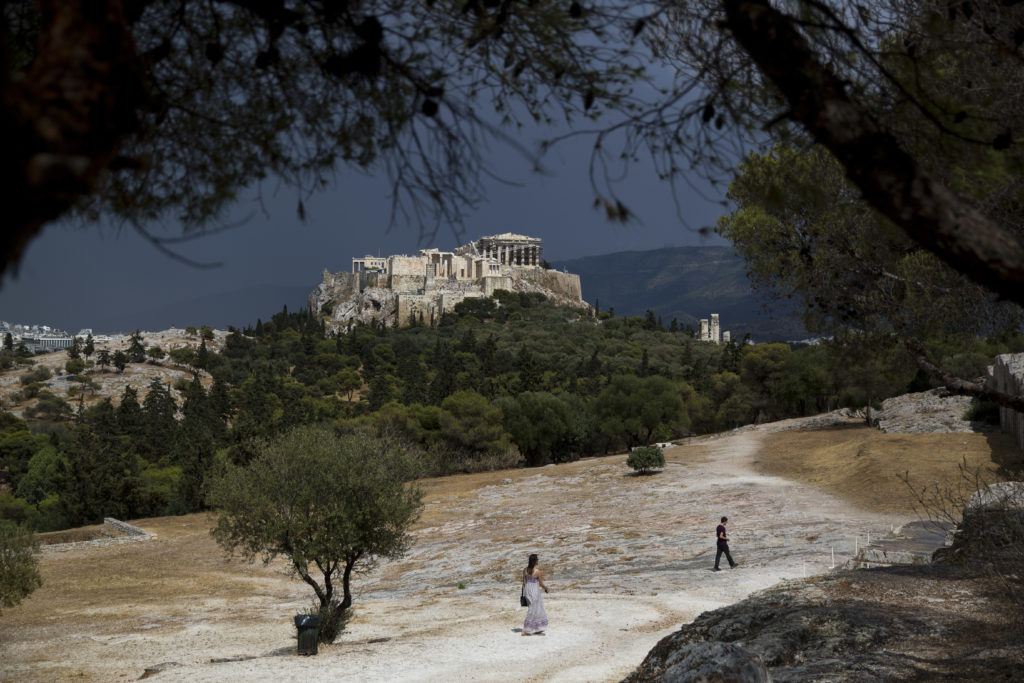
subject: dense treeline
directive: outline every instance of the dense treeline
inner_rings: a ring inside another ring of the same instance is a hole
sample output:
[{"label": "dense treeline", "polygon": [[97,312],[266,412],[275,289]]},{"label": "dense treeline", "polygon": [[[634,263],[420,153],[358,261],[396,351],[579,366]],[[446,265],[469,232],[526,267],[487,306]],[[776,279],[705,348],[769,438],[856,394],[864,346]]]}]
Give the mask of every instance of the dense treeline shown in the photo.
[{"label": "dense treeline", "polygon": [[[219,467],[247,464],[261,440],[272,439],[297,425],[328,423],[340,434],[368,429],[400,435],[420,455],[426,473],[437,474],[566,461],[658,441],[733,428],[754,421],[818,413],[841,406],[864,406],[895,394],[929,387],[899,344],[884,335],[839,337],[817,345],[727,343],[722,345],[699,342],[673,322],[666,326],[653,314],[625,319],[601,312],[596,317],[551,303],[541,295],[498,292],[494,299],[466,300],[435,328],[416,326],[400,329],[361,326],[339,336],[325,335],[323,322],[306,311],[281,313],[227,336],[222,351],[177,349],[171,353],[197,370],[194,379],[171,388],[154,379],[141,402],[136,388],[128,387],[121,397],[61,413],[61,418],[29,424],[9,413],[0,413],[0,468],[9,488],[0,494],[0,516],[45,530],[96,522],[106,515],[128,518],[186,512],[204,508],[205,484]],[[980,376],[995,353],[1024,350],[1020,336],[999,339],[931,342],[930,351],[965,377]],[[127,354],[131,362],[146,362],[137,352]]]}]

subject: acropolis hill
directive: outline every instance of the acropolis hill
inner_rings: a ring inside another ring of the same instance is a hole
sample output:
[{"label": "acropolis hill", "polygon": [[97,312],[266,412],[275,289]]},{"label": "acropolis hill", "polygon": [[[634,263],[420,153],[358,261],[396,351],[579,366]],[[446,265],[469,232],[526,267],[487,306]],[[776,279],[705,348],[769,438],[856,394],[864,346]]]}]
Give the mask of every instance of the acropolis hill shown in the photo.
[{"label": "acropolis hill", "polygon": [[350,272],[331,273],[325,268],[322,282],[309,296],[309,309],[316,314],[327,313],[327,332],[345,330],[357,323],[406,326],[416,322],[433,324],[462,300],[490,296],[498,289],[520,292],[539,292],[558,302],[589,309],[589,305],[583,301],[579,275],[541,268],[542,239],[511,233],[480,237],[452,251],[441,251],[435,248],[421,249],[416,255],[368,256],[353,258]]}]

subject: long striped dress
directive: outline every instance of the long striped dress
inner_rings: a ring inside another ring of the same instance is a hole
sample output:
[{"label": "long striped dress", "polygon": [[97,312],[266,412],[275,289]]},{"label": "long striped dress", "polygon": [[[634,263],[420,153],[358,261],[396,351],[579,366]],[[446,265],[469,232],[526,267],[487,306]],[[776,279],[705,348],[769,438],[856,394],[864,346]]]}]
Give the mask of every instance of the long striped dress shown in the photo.
[{"label": "long striped dress", "polygon": [[544,631],[548,625],[548,621],[543,602],[543,591],[540,586],[539,581],[536,577],[526,574],[525,579],[525,595],[529,603],[528,609],[523,627],[523,634],[532,634]]}]

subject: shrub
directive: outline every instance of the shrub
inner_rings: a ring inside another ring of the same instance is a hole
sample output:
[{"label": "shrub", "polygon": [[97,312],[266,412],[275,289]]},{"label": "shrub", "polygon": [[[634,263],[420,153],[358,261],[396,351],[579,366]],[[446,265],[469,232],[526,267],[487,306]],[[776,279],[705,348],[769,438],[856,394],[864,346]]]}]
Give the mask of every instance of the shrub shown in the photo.
[{"label": "shrub", "polygon": [[20,376],[19,380],[22,385],[28,385],[33,383],[42,382],[52,377],[52,372],[47,366],[40,366],[28,372],[27,372]]},{"label": "shrub", "polygon": [[329,604],[322,607],[318,601],[314,601],[310,610],[310,614],[317,614],[320,618],[318,626],[317,642],[330,645],[345,628],[354,615],[353,608],[343,609],[339,600],[332,600]]},{"label": "shrub", "polygon": [[1000,425],[1000,418],[999,405],[995,403],[984,401],[974,401],[970,406],[963,416],[965,420],[991,425]]},{"label": "shrub", "polygon": [[629,455],[627,461],[627,465],[641,474],[645,474],[656,468],[662,468],[666,465],[664,455],[661,449],[657,447],[641,447],[633,450]]}]

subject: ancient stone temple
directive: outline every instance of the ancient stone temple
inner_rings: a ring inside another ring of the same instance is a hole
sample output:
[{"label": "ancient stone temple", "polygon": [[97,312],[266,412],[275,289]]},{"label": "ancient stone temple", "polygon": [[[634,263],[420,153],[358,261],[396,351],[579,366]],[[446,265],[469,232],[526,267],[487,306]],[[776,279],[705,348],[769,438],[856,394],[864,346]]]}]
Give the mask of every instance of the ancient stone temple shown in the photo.
[{"label": "ancient stone temple", "polygon": [[470,253],[494,260],[499,264],[516,267],[538,267],[541,261],[542,245],[542,239],[511,233],[482,237],[455,250],[457,254]]}]

